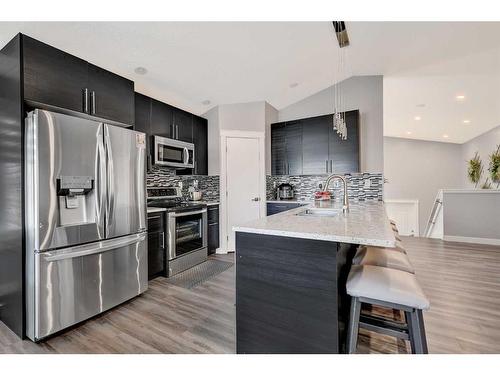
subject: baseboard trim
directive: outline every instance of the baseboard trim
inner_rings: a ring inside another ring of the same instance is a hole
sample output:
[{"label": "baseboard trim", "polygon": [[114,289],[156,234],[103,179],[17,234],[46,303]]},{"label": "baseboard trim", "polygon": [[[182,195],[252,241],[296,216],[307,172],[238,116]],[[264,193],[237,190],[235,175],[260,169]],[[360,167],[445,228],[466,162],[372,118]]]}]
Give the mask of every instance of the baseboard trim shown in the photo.
[{"label": "baseboard trim", "polygon": [[486,238],[471,237],[455,236],[444,236],[443,240],[447,241],[454,242],[473,243],[489,245],[500,245],[500,239]]}]

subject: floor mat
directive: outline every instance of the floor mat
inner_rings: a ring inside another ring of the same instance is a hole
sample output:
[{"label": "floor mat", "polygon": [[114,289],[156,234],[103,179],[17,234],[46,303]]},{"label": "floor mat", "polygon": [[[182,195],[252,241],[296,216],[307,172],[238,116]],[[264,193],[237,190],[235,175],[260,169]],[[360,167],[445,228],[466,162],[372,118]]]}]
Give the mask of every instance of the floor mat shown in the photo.
[{"label": "floor mat", "polygon": [[167,279],[167,282],[180,287],[188,289],[191,289],[199,285],[213,277],[232,267],[233,263],[210,259],[185,271]]}]

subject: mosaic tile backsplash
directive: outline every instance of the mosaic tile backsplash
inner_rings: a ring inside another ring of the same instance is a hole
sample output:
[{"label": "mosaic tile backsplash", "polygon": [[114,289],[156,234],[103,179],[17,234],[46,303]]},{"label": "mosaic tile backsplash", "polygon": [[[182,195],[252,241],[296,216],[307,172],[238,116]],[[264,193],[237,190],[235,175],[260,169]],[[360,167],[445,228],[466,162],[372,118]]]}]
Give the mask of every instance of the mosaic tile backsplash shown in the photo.
[{"label": "mosaic tile backsplash", "polygon": [[198,188],[202,193],[202,199],[208,201],[219,201],[219,176],[217,175],[208,176],[204,175],[193,175],[187,176],[175,175],[175,170],[169,168],[157,166],[152,166],[150,171],[147,173],[146,184],[148,188],[157,187],[178,186],[179,181],[183,182],[182,194],[185,199],[189,198],[188,188],[192,185],[194,180],[198,180]]},{"label": "mosaic tile backsplash", "polygon": [[[306,175],[274,176],[267,175],[266,182],[267,199],[272,200],[276,199],[276,188],[279,184],[287,182],[294,186],[295,199],[300,200],[311,200],[315,191],[319,190],[318,185],[324,184],[328,176],[326,175]],[[383,201],[383,174],[361,173],[355,174],[349,174],[345,175],[348,183],[348,193],[349,199],[355,201],[374,200]],[[343,190],[342,183],[339,181],[335,187],[336,181],[332,181],[329,188],[333,195],[333,199],[338,200],[342,200]],[[369,188],[366,182],[369,181]]]}]

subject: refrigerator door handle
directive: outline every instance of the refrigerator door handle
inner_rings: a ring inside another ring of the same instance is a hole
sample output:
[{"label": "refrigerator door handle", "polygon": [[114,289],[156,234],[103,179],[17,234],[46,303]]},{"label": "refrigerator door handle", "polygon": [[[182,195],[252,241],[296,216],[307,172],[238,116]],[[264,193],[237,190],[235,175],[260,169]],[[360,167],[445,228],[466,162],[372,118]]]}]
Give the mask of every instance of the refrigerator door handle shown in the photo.
[{"label": "refrigerator door handle", "polygon": [[114,174],[114,170],[112,150],[108,126],[104,125],[105,130],[104,133],[106,155],[107,173],[107,192],[108,190],[106,213],[106,220],[108,228],[114,224],[114,211],[115,201],[114,180],[113,178]]},{"label": "refrigerator door handle", "polygon": [[105,243],[89,244],[74,247],[69,251],[63,250],[63,253],[56,252],[52,253],[52,252],[43,253],[44,261],[51,262],[86,256],[111,250],[127,246],[144,241],[146,237],[146,233],[142,233],[136,235],[105,241]]},{"label": "refrigerator door handle", "polygon": [[105,193],[106,189],[105,185],[106,173],[106,168],[105,155],[104,144],[102,136],[102,124],[97,134],[96,153],[95,172],[96,180],[95,186],[96,222],[99,236],[104,238],[104,217],[103,213],[105,202]]}]

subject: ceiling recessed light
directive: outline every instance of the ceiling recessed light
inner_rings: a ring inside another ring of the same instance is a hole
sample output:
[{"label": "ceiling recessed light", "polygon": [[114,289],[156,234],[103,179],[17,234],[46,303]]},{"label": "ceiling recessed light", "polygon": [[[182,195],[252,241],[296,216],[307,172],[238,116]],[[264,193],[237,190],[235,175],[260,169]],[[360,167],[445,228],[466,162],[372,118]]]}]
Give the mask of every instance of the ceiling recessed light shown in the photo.
[{"label": "ceiling recessed light", "polygon": [[296,82],[292,83],[288,86],[291,88],[294,88],[298,86],[298,83]]},{"label": "ceiling recessed light", "polygon": [[447,134],[443,134],[443,138],[449,138],[449,136]]},{"label": "ceiling recessed light", "polygon": [[411,131],[407,131],[406,133],[407,135],[411,135],[413,133]]},{"label": "ceiling recessed light", "polygon": [[134,70],[135,73],[141,75],[145,75],[147,73],[147,69],[143,67],[136,67]]},{"label": "ceiling recessed light", "polygon": [[416,121],[420,121],[421,119],[421,117],[419,116],[415,116],[414,119]]},{"label": "ceiling recessed light", "polygon": [[466,124],[468,124],[472,121],[465,119],[467,120],[463,120],[463,123]]},{"label": "ceiling recessed light", "polygon": [[203,103],[202,104],[204,105],[208,105],[212,102],[209,100],[205,100],[201,102]]},{"label": "ceiling recessed light", "polygon": [[465,95],[456,95],[456,100],[461,101],[465,99]]},{"label": "ceiling recessed light", "polygon": [[416,107],[421,108],[425,107],[427,105],[423,103],[419,104],[417,104]]}]

